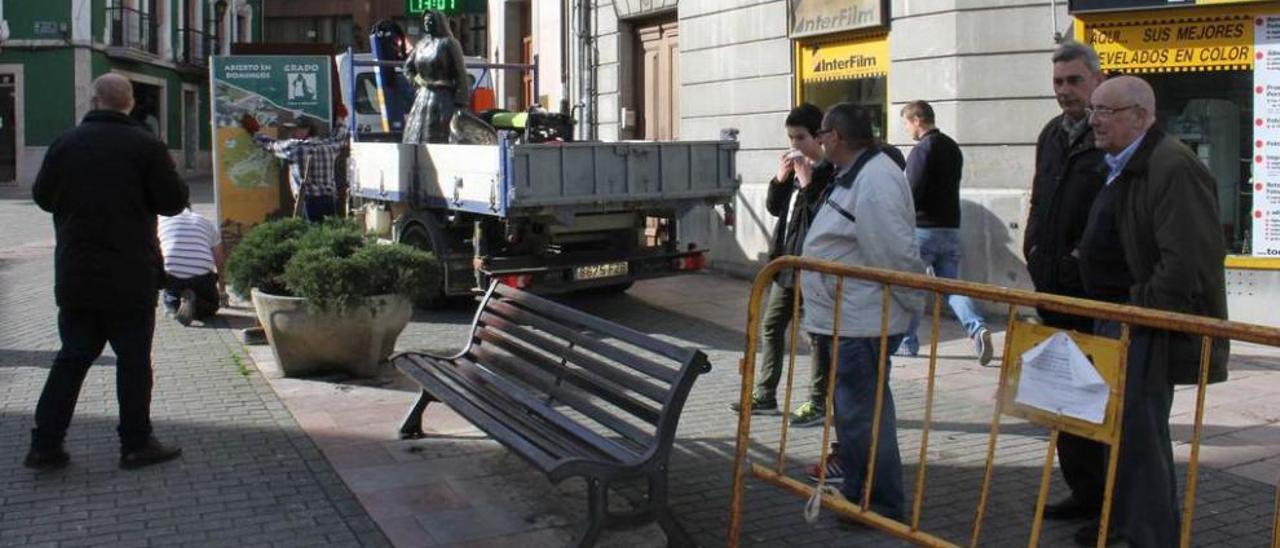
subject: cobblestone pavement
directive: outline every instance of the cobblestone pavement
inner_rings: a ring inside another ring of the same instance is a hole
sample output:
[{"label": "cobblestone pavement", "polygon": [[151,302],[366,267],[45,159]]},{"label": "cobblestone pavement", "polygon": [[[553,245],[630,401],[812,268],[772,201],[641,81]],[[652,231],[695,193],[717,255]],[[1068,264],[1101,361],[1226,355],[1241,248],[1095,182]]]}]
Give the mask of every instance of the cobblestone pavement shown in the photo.
[{"label": "cobblestone pavement", "polygon": [[[183,442],[188,452],[181,462],[127,474],[114,469],[114,413],[108,368],[97,368],[85,389],[70,445],[75,463],[63,475],[35,476],[19,466],[34,400],[55,345],[48,252],[47,219],[15,200],[0,203],[0,380],[0,546],[67,540],[66,544],[267,544],[277,540],[305,545],[393,544],[397,546],[561,546],[570,542],[585,518],[585,491],[579,479],[554,485],[441,406],[428,407],[425,440],[395,440],[395,428],[415,393],[397,374],[363,382],[339,378],[281,379],[266,346],[240,350],[227,329],[179,329],[170,322],[158,322],[156,415],[158,435]],[[671,503],[680,521],[704,546],[722,546],[726,529],[736,418],[725,406],[737,399],[748,283],[707,274],[640,283],[625,295],[568,297],[572,306],[709,353],[714,370],[699,379],[686,407],[672,459]],[[1280,407],[1272,396],[1280,387],[1277,353],[1236,345],[1232,381],[1212,388],[1195,526],[1197,546],[1268,546],[1280,447]],[[921,529],[967,545],[986,454],[996,369],[978,367],[958,327],[944,322]],[[981,532],[983,546],[1025,546],[1047,440],[1044,429],[1005,418],[997,451],[992,497]],[[871,531],[841,529],[827,511],[812,525],[802,519],[803,500],[756,480],[748,480],[742,544],[756,546],[899,546],[903,543]],[[915,485],[924,407],[926,360],[895,358],[892,373],[908,492]],[[472,311],[466,304],[417,314],[400,341],[399,347],[450,350],[463,343]],[[787,463],[793,477],[818,455],[821,429],[793,429]],[[770,462],[779,436],[779,418],[755,418],[751,454],[754,462]],[[606,532],[603,546],[662,546],[661,530],[651,526],[627,532]],[[1077,524],[1047,523],[1042,545],[1066,547]],[[1186,440],[1190,394],[1181,389],[1175,403],[1174,436]],[[641,500],[639,488],[624,488],[618,504]],[[797,386],[807,377],[808,357],[798,359]],[[229,326],[243,323],[246,309],[228,313]],[[1051,499],[1066,492],[1055,471]],[[1186,443],[1177,452],[1185,462]]]},{"label": "cobblestone pavement", "polygon": [[[154,346],[155,378],[152,412],[157,437],[183,446],[184,454],[178,461],[134,471],[119,471],[113,359],[109,351],[87,377],[66,445],[73,459],[66,470],[37,474],[20,465],[28,443],[35,403],[58,345],[52,289],[52,221],[22,193],[7,190],[0,192],[0,546],[385,546],[389,543],[261,377],[252,371],[246,353],[223,325],[185,329],[162,317],[158,319]],[[196,202],[209,203],[208,183],[194,186]]]}]

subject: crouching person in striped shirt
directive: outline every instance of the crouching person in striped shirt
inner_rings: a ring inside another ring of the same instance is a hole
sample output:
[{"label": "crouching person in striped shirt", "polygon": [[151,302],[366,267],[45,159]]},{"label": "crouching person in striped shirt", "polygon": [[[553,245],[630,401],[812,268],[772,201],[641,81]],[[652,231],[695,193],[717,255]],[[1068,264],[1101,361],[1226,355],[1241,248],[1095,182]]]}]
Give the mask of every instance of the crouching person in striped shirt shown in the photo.
[{"label": "crouching person in striped shirt", "polygon": [[225,283],[218,275],[223,269],[225,255],[217,228],[210,220],[192,211],[189,204],[179,215],[159,218],[158,233],[164,260],[165,278],[162,297],[163,303],[171,316],[184,326],[190,325],[193,320],[207,321],[215,315],[225,297]]}]

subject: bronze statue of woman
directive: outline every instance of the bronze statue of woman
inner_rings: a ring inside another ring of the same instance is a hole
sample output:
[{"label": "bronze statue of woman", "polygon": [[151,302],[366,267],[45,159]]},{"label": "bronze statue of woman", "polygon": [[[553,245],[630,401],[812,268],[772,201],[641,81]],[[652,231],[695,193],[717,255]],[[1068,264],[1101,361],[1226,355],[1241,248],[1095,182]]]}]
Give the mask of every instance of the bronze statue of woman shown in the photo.
[{"label": "bronze statue of woman", "polygon": [[429,10],[423,17],[424,36],[417,42],[404,67],[407,76],[418,86],[414,103],[406,119],[402,142],[408,144],[433,143],[447,143],[450,139],[450,123],[460,106],[465,109],[469,102],[469,84],[461,44],[453,37],[444,14],[436,10]]}]

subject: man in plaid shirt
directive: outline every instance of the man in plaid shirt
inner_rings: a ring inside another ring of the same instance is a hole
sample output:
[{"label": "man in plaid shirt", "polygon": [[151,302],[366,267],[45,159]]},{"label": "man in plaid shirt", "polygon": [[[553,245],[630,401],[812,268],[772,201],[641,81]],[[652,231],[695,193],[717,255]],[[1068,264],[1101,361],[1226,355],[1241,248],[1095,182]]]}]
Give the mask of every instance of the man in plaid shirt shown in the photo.
[{"label": "man in plaid shirt", "polygon": [[242,126],[253,135],[257,143],[276,157],[289,162],[289,181],[295,200],[300,200],[299,209],[301,216],[310,221],[318,221],[338,213],[338,200],[341,190],[345,190],[345,180],[341,184],[337,173],[340,161],[347,157],[349,149],[347,134],[342,131],[334,131],[330,137],[312,137],[312,127],[308,121],[281,124],[282,129],[291,130],[291,138],[279,140],[257,135],[258,123],[247,115],[242,121]]}]

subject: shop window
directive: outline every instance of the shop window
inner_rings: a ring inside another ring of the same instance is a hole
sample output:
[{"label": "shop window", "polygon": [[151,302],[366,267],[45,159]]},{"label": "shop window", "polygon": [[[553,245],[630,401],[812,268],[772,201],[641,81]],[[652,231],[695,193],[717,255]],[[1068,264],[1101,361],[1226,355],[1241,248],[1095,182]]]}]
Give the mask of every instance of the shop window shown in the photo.
[{"label": "shop window", "polygon": [[813,104],[826,111],[829,107],[842,102],[849,102],[872,111],[873,132],[877,139],[884,140],[886,136],[887,92],[887,77],[874,77],[842,80],[805,83],[802,87],[802,95],[803,101]]},{"label": "shop window", "polygon": [[1248,254],[1252,225],[1250,214],[1252,208],[1251,171],[1252,106],[1252,71],[1240,71],[1138,74],[1154,87],[1157,100],[1157,123],[1167,132],[1179,138],[1197,154],[1216,180],[1220,224],[1230,253]]}]

